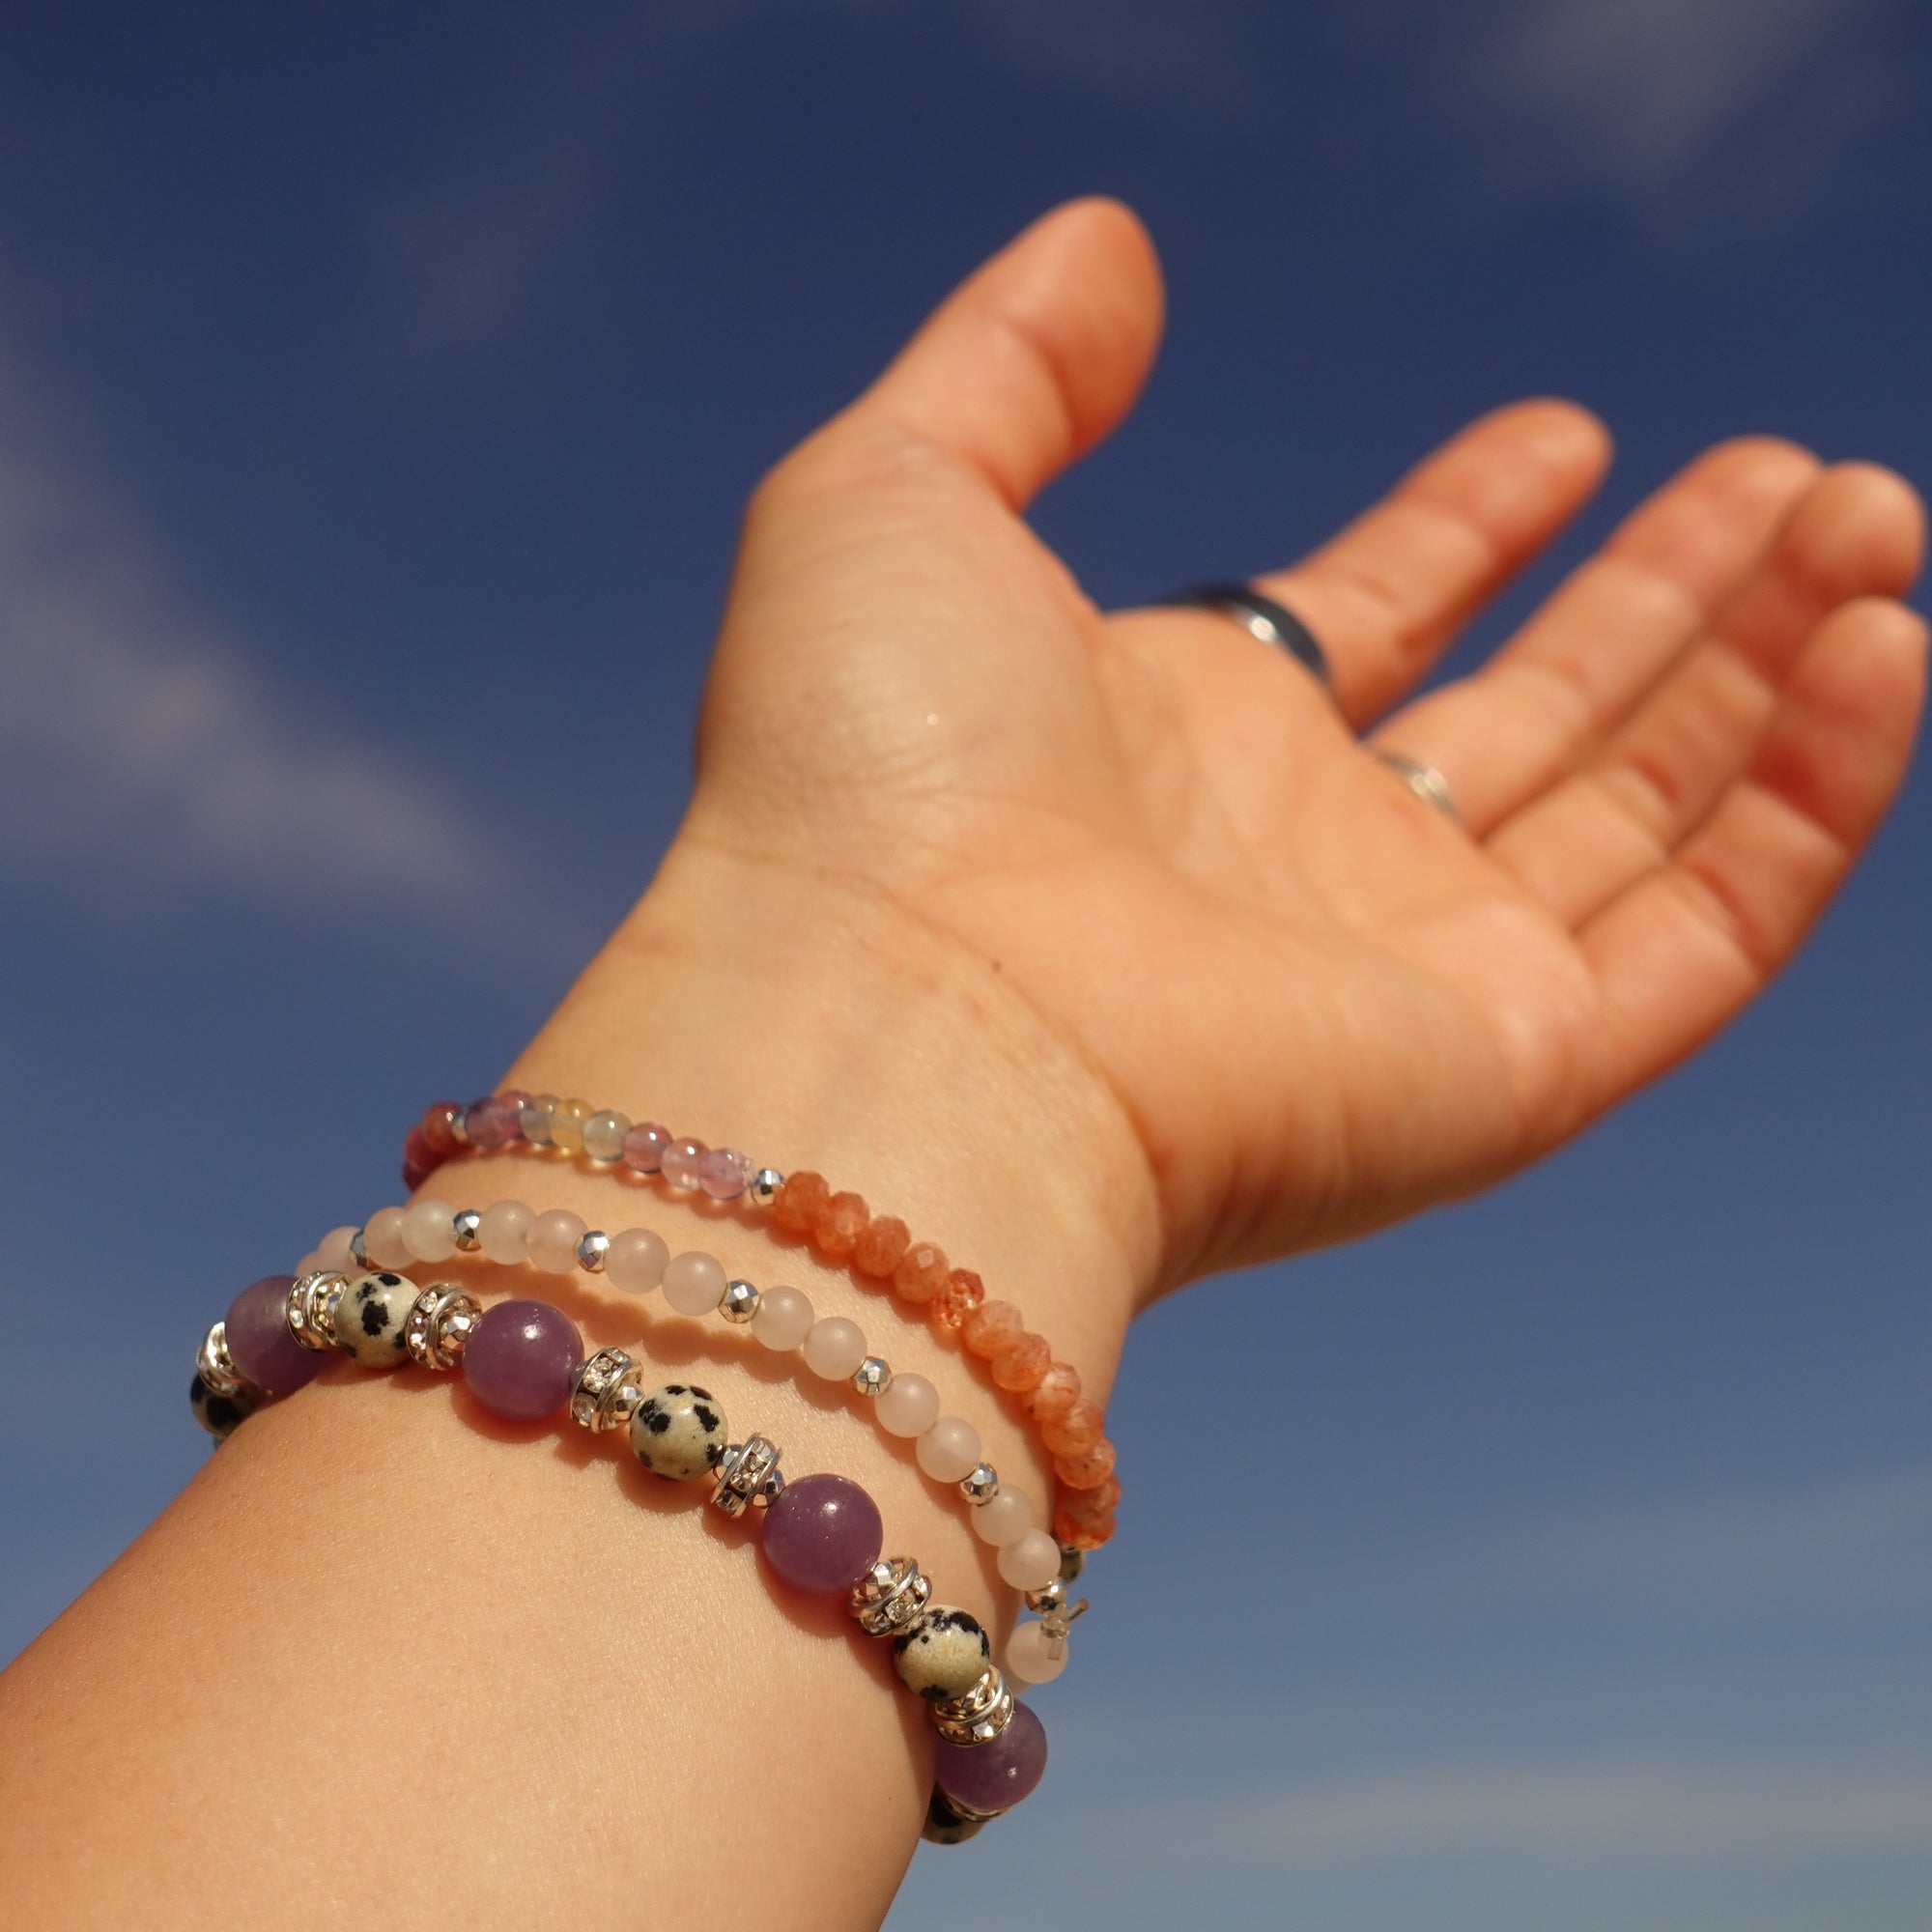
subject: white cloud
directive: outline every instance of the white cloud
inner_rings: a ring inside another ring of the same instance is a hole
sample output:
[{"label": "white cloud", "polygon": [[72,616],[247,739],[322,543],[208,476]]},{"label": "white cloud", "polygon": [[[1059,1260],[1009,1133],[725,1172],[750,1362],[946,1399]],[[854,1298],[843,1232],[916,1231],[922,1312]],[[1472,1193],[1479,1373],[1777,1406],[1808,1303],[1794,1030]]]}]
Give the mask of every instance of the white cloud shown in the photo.
[{"label": "white cloud", "polygon": [[222,635],[177,585],[139,517],[74,463],[17,362],[0,348],[0,872],[120,909],[211,889],[325,919],[362,905],[441,919],[472,903],[495,872],[477,836],[425,778],[372,747],[326,704],[279,691],[258,668],[262,655]]},{"label": "white cloud", "polygon": [[1783,1760],[1702,1762],[1662,1757],[1605,1764],[1557,1760],[1400,1769],[1140,1805],[1113,1805],[1067,1827],[1065,1856],[1113,1868],[1184,1865],[1305,1867],[1478,1853],[1502,1853],[1518,1859],[1665,1857],[1682,1860],[1922,1852],[1932,1837],[1932,1768],[1908,1765]]}]

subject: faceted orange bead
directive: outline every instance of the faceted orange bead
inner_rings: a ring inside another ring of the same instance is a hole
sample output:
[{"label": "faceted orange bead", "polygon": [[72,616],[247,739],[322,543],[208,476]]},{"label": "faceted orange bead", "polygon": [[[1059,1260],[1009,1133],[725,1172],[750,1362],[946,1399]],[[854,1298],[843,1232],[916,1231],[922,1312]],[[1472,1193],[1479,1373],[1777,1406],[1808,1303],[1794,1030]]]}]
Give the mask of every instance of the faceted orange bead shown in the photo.
[{"label": "faceted orange bead", "polygon": [[970,1270],[954,1268],[951,1273],[946,1286],[929,1304],[930,1320],[942,1330],[958,1331],[968,1317],[984,1299],[983,1284],[978,1274]]},{"label": "faceted orange bead", "polygon": [[1072,1516],[1089,1519],[1111,1512],[1118,1504],[1122,1491],[1117,1474],[1108,1477],[1094,1489],[1068,1489],[1060,1499],[1060,1509]]},{"label": "faceted orange bead", "polygon": [[990,1361],[1015,1344],[1024,1330],[1024,1321],[1020,1310],[1009,1301],[995,1299],[983,1302],[965,1321],[961,1334],[968,1351],[980,1359]]},{"label": "faceted orange bead", "polygon": [[991,1366],[992,1378],[998,1386],[1009,1391],[1021,1392],[1033,1388],[1045,1373],[1051,1361],[1051,1350],[1044,1337],[1027,1331],[1021,1334],[1008,1350],[993,1358]]},{"label": "faceted orange bead", "polygon": [[1104,1430],[1104,1414],[1096,1404],[1084,1397],[1075,1402],[1065,1414],[1042,1425],[1039,1437],[1049,1453],[1055,1456],[1078,1456],[1101,1439]]},{"label": "faceted orange bead", "polygon": [[1094,1520],[1070,1516],[1064,1508],[1056,1512],[1053,1527],[1055,1540],[1065,1546],[1085,1551],[1102,1547],[1115,1534],[1116,1519],[1112,1512]]},{"label": "faceted orange bead", "polygon": [[1025,1394],[1021,1405],[1027,1416],[1043,1425],[1065,1416],[1079,1399],[1082,1384],[1078,1371],[1068,1363],[1054,1361],[1049,1365],[1037,1384]]},{"label": "faceted orange bead", "polygon": [[876,1278],[891,1277],[910,1243],[909,1230],[904,1222],[893,1216],[880,1216],[871,1220],[861,1235],[853,1250],[853,1264],[862,1274]]},{"label": "faceted orange bead", "polygon": [[1057,1478],[1070,1490],[1096,1489],[1112,1475],[1116,1460],[1116,1451],[1110,1440],[1103,1436],[1090,1448],[1075,1455],[1056,1456],[1053,1466]]},{"label": "faceted orange bead", "polygon": [[822,1255],[832,1261],[844,1261],[852,1256],[858,1240],[869,1222],[869,1211],[862,1196],[849,1190],[833,1195],[818,1213],[813,1229],[813,1238]]},{"label": "faceted orange bead", "polygon": [[930,1303],[947,1288],[950,1278],[949,1263],[942,1250],[935,1245],[922,1242],[908,1247],[893,1270],[893,1287],[900,1298],[917,1305]]},{"label": "faceted orange bead", "polygon": [[809,1235],[814,1227],[818,1216],[829,1199],[830,1189],[821,1174],[803,1169],[788,1175],[780,1188],[771,1211],[774,1223],[782,1230],[795,1235]]}]

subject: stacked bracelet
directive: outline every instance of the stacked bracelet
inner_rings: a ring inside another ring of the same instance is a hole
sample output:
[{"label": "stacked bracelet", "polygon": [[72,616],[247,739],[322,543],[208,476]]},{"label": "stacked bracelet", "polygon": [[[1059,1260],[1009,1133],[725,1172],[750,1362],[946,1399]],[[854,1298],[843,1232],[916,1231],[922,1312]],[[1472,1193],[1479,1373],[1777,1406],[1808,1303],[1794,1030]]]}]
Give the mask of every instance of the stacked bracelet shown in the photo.
[{"label": "stacked bracelet", "polygon": [[[821,1380],[845,1381],[872,1403],[876,1422],[888,1435],[914,1442],[918,1464],[929,1478],[955,1488],[967,1503],[975,1536],[995,1549],[1001,1578],[1024,1592],[1043,1589],[1061,1573],[1065,1551],[1037,1524],[1034,1501],[1023,1490],[1003,1485],[995,1467],[981,1458],[979,1433],[961,1417],[941,1415],[939,1392],[928,1378],[915,1374],[895,1375],[884,1357],[871,1353],[861,1326],[845,1318],[816,1319],[810,1300],[796,1289],[728,1279],[716,1258],[698,1251],[672,1256],[659,1235],[639,1227],[607,1236],[566,1209],[537,1213],[522,1202],[501,1201],[477,1211],[425,1196],[405,1208],[384,1208],[360,1229],[335,1229],[298,1266],[298,1275],[395,1270],[475,1253],[499,1265],[526,1264],[552,1274],[599,1276],[629,1294],[645,1295],[660,1286],[675,1313],[697,1319],[715,1313],[743,1327],[776,1354],[800,1350],[805,1368]],[[1065,1639],[1049,1646],[1035,1624],[1022,1624],[1009,1643],[1006,1662],[1032,1684],[1048,1682],[1065,1666]]]},{"label": "stacked bracelet", "polygon": [[[784,1480],[779,1446],[757,1434],[733,1443],[720,1407],[704,1389],[679,1382],[646,1393],[636,1361],[619,1350],[600,1350],[586,1358],[578,1332],[561,1310],[539,1300],[510,1300],[487,1308],[453,1284],[417,1285],[390,1270],[344,1274],[326,1269],[262,1279],[243,1290],[202,1345],[192,1390],[195,1413],[219,1438],[264,1403],[306,1384],[328,1352],[345,1354],[366,1368],[391,1368],[410,1362],[440,1372],[460,1371],[478,1403],[508,1421],[538,1422],[563,1409],[593,1434],[622,1428],[640,1463],[665,1480],[708,1479],[712,1503],[730,1518],[761,1520],[764,1557],[782,1581],[810,1594],[842,1596],[862,1631],[893,1641],[895,1671],[929,1711],[936,1732],[934,1780],[924,1835],[956,1843],[1030,1794],[1045,1768],[1045,1730],[992,1662],[985,1631],[970,1613],[931,1602],[930,1583],[911,1557],[883,1557],[883,1522],[876,1504],[859,1485],[835,1474]],[[1063,1580],[1047,1590],[1041,1622],[1060,1638],[1082,1605],[1066,1606]]]},{"label": "stacked bracelet", "polygon": [[810,1238],[826,1260],[850,1264],[861,1276],[889,1281],[902,1300],[924,1309],[937,1328],[959,1336],[968,1352],[986,1362],[996,1384],[1013,1394],[1037,1430],[1063,1489],[1052,1530],[1060,1543],[1092,1549],[1111,1540],[1120,1492],[1114,1445],[1105,1437],[1103,1410],[1081,1393],[1081,1377],[1072,1365],[1055,1358],[1044,1337],[1027,1330],[1019,1308],[1005,1300],[987,1300],[979,1275],[951,1265],[937,1245],[915,1241],[903,1220],[874,1215],[857,1193],[833,1191],[820,1174],[758,1167],[734,1149],[713,1149],[652,1122],[635,1123],[618,1110],[594,1110],[585,1101],[509,1091],[471,1103],[435,1102],[406,1139],[402,1179],[412,1190],[465,1149],[487,1153],[520,1143],[582,1156],[598,1166],[664,1179],[677,1189],[768,1208],[780,1230]]}]

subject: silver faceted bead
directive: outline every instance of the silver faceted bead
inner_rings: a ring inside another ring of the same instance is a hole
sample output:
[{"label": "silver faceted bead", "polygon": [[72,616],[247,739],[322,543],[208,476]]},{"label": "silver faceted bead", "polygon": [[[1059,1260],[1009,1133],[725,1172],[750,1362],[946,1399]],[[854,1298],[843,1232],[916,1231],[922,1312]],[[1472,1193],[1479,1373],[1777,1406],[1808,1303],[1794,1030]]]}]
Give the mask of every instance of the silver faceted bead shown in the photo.
[{"label": "silver faceted bead", "polygon": [[606,1260],[611,1243],[609,1235],[599,1230],[589,1230],[579,1240],[576,1251],[578,1265],[586,1273],[598,1274],[605,1271]]},{"label": "silver faceted bead", "polygon": [[1026,1592],[1023,1599],[1029,1608],[1040,1615],[1059,1610],[1065,1605],[1070,1587],[1063,1577],[1055,1577],[1040,1589]]},{"label": "silver faceted bead", "polygon": [[1059,1577],[1068,1584],[1078,1580],[1084,1570],[1086,1557],[1083,1551],[1069,1544],[1062,1547],[1062,1559]]},{"label": "silver faceted bead", "polygon": [[943,1845],[965,1842],[1002,1813],[980,1811],[964,1804],[935,1784],[930,1793],[927,1815],[921,1835],[925,1841]]},{"label": "silver faceted bead", "polygon": [[440,1372],[452,1371],[460,1365],[465,1350],[481,1318],[482,1306],[475,1297],[448,1283],[435,1283],[422,1289],[404,1322],[404,1346],[409,1358],[418,1366]]},{"label": "silver faceted bead", "polygon": [[369,1255],[366,1244],[366,1229],[358,1228],[352,1236],[350,1243],[351,1256],[358,1272],[374,1271],[375,1264]]},{"label": "silver faceted bead", "polygon": [[893,1373],[883,1358],[867,1354],[851,1378],[852,1385],[859,1394],[875,1399],[892,1384]]},{"label": "silver faceted bead", "polygon": [[336,1271],[323,1269],[297,1277],[289,1290],[286,1306],[286,1322],[292,1336],[302,1348],[318,1352],[333,1350],[335,1338],[334,1322],[337,1309],[348,1285],[348,1276]]},{"label": "silver faceted bead", "polygon": [[903,1555],[880,1559],[854,1584],[848,1595],[848,1609],[865,1633],[874,1636],[895,1636],[918,1621],[924,1610],[931,1595],[931,1580],[921,1573],[917,1560]]},{"label": "silver faceted bead", "polygon": [[760,1299],[760,1291],[751,1283],[739,1279],[730,1281],[719,1305],[720,1311],[725,1321],[741,1325],[753,1321]]},{"label": "silver faceted bead", "polygon": [[643,1399],[638,1362],[622,1350],[608,1347],[592,1354],[582,1366],[568,1401],[571,1420],[595,1434],[628,1426],[632,1414]]},{"label": "silver faceted bead", "polygon": [[769,1208],[775,1201],[783,1180],[782,1173],[768,1167],[757,1170],[748,1181],[747,1194],[752,1204],[760,1208]]},{"label": "silver faceted bead", "polygon": [[458,1252],[469,1254],[480,1251],[481,1245],[480,1226],[481,1212],[473,1209],[462,1209],[452,1217],[452,1238]]},{"label": "silver faceted bead", "polygon": [[982,1462],[958,1483],[959,1492],[970,1502],[978,1506],[989,1501],[999,1493],[999,1480],[994,1466]]},{"label": "silver faceted bead", "polygon": [[710,1500],[729,1518],[739,1518],[750,1503],[763,1508],[783,1492],[784,1479],[780,1466],[781,1450],[766,1438],[753,1435],[742,1444],[728,1446],[719,1466],[719,1479]]}]

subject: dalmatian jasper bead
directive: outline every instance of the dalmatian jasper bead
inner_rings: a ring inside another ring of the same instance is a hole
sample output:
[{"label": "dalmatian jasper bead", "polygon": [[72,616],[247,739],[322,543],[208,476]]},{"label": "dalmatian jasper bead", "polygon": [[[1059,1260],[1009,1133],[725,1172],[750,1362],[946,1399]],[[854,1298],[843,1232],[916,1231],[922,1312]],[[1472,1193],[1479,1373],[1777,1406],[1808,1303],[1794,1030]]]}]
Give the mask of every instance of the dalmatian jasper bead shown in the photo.
[{"label": "dalmatian jasper bead", "polygon": [[212,1388],[197,1372],[192,1378],[190,1400],[195,1418],[217,1441],[225,1439],[263,1401],[265,1397],[244,1390],[232,1395],[222,1394]]},{"label": "dalmatian jasper bead", "polygon": [[683,1481],[706,1474],[719,1466],[728,1442],[724,1417],[708,1391],[693,1385],[670,1384],[646,1395],[631,1416],[628,1435],[633,1451],[644,1467],[665,1480]]},{"label": "dalmatian jasper bead", "polygon": [[355,1277],[344,1291],[335,1315],[334,1333],[337,1347],[363,1367],[374,1369],[393,1368],[407,1361],[406,1323],[420,1291],[413,1283],[392,1272],[367,1272]]},{"label": "dalmatian jasper bead", "polygon": [[899,1635],[894,1642],[895,1667],[905,1686],[924,1701],[939,1703],[962,1696],[980,1681],[991,1662],[989,1640],[983,1628],[966,1611],[933,1605],[911,1629]]}]

